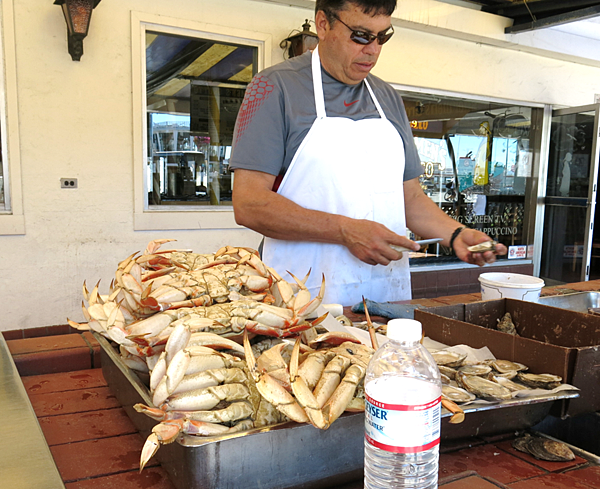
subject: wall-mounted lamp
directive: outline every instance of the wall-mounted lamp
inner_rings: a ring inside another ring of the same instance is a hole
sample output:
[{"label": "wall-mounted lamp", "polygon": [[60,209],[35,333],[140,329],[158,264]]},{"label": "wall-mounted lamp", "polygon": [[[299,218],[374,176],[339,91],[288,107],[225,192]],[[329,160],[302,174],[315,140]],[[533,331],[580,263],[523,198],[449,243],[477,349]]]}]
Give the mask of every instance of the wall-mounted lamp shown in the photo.
[{"label": "wall-mounted lamp", "polygon": [[68,34],[68,51],[74,61],[79,61],[83,53],[83,39],[87,36],[91,17],[92,10],[99,4],[101,0],[55,0],[53,4],[62,6],[63,13],[67,24]]},{"label": "wall-mounted lamp", "polygon": [[291,58],[302,54],[308,50],[313,50],[317,45],[319,40],[318,35],[310,31],[310,24],[307,18],[304,25],[303,23],[303,30],[297,34],[296,34],[285,39],[281,42],[281,46],[284,50],[289,43],[288,53],[290,59]]}]

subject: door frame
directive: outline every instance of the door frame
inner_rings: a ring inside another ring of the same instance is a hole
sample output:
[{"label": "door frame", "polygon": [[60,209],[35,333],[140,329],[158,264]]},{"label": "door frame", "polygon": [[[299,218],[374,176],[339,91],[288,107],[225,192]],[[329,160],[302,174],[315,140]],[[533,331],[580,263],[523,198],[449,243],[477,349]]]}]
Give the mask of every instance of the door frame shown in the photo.
[{"label": "door frame", "polygon": [[541,244],[544,237],[543,233],[545,213],[545,204],[549,164],[551,126],[553,117],[586,112],[595,112],[593,134],[597,135],[593,140],[590,155],[590,182],[592,183],[589,187],[586,205],[586,228],[584,238],[584,250],[580,281],[589,281],[590,264],[593,240],[593,231],[600,159],[600,103],[581,106],[550,110],[547,106],[544,112],[544,127],[542,139],[542,162],[539,173],[540,177],[538,188],[538,203],[536,210],[536,223],[534,244],[536,243],[534,255],[534,275],[540,276],[541,268]]}]

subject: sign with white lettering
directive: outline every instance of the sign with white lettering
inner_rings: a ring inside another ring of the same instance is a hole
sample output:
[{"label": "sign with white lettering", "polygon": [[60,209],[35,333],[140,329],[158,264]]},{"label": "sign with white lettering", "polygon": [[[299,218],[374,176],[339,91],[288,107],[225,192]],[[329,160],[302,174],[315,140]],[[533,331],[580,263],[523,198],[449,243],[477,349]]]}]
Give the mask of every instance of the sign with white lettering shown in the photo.
[{"label": "sign with white lettering", "polygon": [[527,258],[527,245],[515,245],[513,246],[509,246],[508,253],[508,259],[523,259]]}]

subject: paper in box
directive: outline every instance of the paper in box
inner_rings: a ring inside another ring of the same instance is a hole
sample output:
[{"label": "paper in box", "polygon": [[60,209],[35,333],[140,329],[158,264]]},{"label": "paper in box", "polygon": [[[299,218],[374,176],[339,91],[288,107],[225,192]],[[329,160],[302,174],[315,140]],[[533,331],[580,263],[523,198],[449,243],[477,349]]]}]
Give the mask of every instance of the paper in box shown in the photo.
[{"label": "paper in box", "polygon": [[[566,310],[535,303],[511,299],[494,300],[415,310],[415,319],[422,323],[425,336],[450,346],[464,344],[475,348],[488,347],[496,358],[518,362],[527,365],[532,373],[549,373],[561,376],[563,381],[580,389],[580,398],[563,401],[558,415],[562,417],[600,411],[600,316]],[[506,312],[510,313],[519,335],[515,336],[496,330],[496,325]]]}]

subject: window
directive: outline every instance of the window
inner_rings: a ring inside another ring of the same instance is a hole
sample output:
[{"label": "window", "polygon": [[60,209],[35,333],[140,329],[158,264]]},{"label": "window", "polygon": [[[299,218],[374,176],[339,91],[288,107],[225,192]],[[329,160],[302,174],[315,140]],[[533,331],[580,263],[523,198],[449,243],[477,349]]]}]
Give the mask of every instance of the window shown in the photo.
[{"label": "window", "polygon": [[134,229],[142,230],[238,228],[233,216],[231,198],[233,182],[229,164],[235,122],[247,86],[254,75],[270,62],[270,35],[219,26],[210,26],[190,21],[140,13],[132,13],[132,39],[134,92],[134,114],[135,202]]},{"label": "window", "polygon": [[147,173],[148,205],[231,205],[232,175],[228,165],[235,121],[244,96],[245,88],[257,70],[257,47],[146,31],[146,76],[148,144],[149,151]]},{"label": "window", "polygon": [[[462,224],[482,231],[509,248],[509,254],[498,259],[532,258],[529,245],[533,244],[533,234],[527,221],[533,219],[535,209],[531,204],[533,167],[533,154],[539,154],[540,126],[536,121],[543,116],[543,109],[506,102],[495,102],[401,91],[423,167],[420,183],[425,193],[449,215]],[[411,255],[411,264],[416,265],[457,260],[449,249],[438,244],[424,254]]]},{"label": "window", "polygon": [[0,67],[4,68],[0,71],[0,235],[20,235],[25,234],[25,227],[22,202],[21,183],[20,153],[16,74],[15,47],[13,2],[2,2],[0,6],[0,13],[2,29],[0,37]]}]

